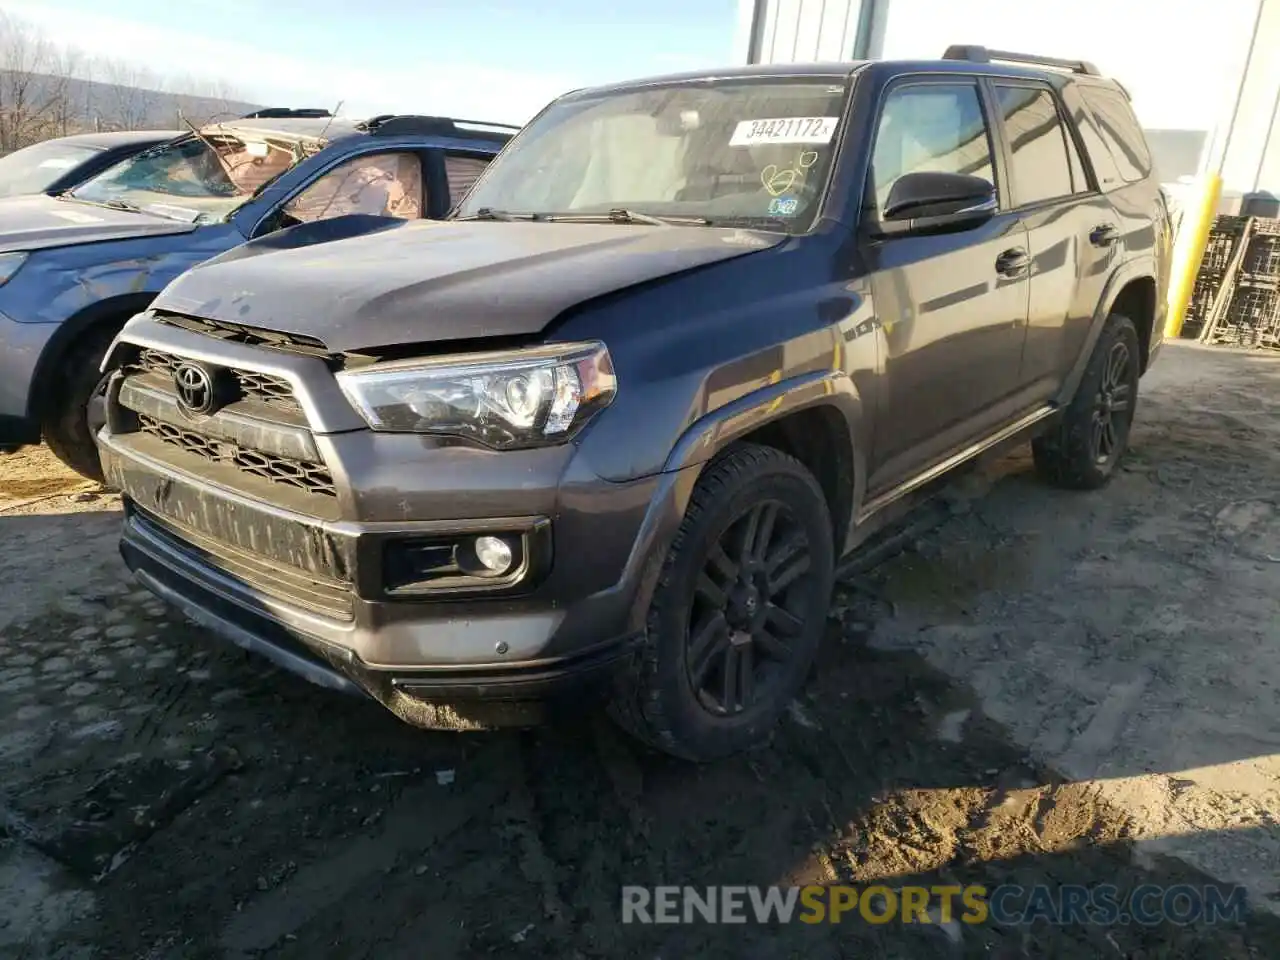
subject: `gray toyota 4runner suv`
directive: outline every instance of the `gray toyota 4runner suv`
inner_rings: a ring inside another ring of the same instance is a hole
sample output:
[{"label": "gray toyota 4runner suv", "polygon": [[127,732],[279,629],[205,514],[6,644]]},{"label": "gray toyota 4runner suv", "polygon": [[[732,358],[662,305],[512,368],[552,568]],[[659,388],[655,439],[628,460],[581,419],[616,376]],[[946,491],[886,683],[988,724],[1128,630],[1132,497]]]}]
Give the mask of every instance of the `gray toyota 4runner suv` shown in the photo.
[{"label": "gray toyota 4runner suv", "polygon": [[1125,91],[1089,65],[962,47],[938,61],[757,66],[647,80],[571,93],[553,102],[513,139],[445,222],[374,220],[324,244],[307,224],[243,245],[183,274],[121,332],[109,356],[107,424],[98,437],[107,479],[125,493],[124,557],[145,585],[212,630],[324,686],[370,695],[416,726],[460,728],[527,723],[598,690],[625,728],[664,751],[694,760],[723,756],[764,738],[811,670],[839,565],[942,475],[1006,443],[1031,439],[1039,473],[1071,489],[1102,487],[1124,453],[1142,376],[1162,342],[1171,223]]}]

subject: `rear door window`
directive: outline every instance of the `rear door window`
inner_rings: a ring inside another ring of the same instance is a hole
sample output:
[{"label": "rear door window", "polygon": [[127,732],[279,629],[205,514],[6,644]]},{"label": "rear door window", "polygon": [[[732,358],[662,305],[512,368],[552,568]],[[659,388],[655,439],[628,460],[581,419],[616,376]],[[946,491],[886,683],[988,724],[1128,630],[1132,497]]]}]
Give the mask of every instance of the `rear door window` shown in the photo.
[{"label": "rear door window", "polygon": [[1087,188],[1077,156],[1074,163],[1071,153],[1074,149],[1052,92],[1047,87],[997,84],[995,88],[1012,160],[1013,189],[1018,207],[1067,196]]},{"label": "rear door window", "polygon": [[1118,168],[1121,176],[1127,182],[1138,181],[1148,176],[1152,169],[1151,155],[1145,137],[1127,98],[1117,90],[1100,87],[1089,87],[1081,84],[1080,95],[1093,113],[1102,137]]},{"label": "rear door window", "polygon": [[450,207],[456,206],[466,195],[488,165],[490,158],[446,152],[444,159],[450,197]]}]

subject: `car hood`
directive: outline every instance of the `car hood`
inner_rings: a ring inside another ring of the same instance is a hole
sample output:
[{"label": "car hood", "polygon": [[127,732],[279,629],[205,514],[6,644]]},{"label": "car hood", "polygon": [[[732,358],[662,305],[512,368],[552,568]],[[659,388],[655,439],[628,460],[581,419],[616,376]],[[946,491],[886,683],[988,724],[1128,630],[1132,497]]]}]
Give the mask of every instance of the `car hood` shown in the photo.
[{"label": "car hood", "polygon": [[114,209],[41,195],[0,198],[0,253],[27,251],[110,240],[190,232],[196,225],[147,214]]},{"label": "car hood", "polygon": [[304,245],[294,230],[234,249],[185,273],[166,288],[154,304],[155,309],[313,338],[335,353],[419,342],[535,334],[567,309],[595,297],[658,278],[773,247],[785,239],[783,234],[727,228],[532,222],[455,222],[416,221],[357,236]]}]

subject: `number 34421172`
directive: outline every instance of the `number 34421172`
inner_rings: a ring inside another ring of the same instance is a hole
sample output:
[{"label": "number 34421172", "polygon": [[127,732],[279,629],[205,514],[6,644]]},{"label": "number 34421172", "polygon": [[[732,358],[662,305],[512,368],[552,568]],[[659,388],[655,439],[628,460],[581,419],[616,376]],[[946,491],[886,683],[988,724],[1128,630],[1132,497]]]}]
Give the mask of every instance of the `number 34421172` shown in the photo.
[{"label": "number 34421172", "polygon": [[767,143],[794,144],[828,144],[834,135],[838,117],[792,117],[745,120],[738,123],[730,141],[730,146],[738,146]]}]

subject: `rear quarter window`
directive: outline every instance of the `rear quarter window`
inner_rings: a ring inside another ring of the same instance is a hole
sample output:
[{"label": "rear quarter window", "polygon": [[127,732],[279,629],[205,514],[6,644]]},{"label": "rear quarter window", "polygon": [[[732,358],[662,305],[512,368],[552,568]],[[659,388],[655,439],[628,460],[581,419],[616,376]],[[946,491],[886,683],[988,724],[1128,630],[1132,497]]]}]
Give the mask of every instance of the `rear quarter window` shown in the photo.
[{"label": "rear quarter window", "polygon": [[1080,95],[1094,116],[1098,130],[1119,171],[1121,178],[1127,182],[1142,180],[1152,173],[1152,158],[1145,137],[1127,98],[1120,91],[1104,88],[1091,88],[1081,86]]}]

